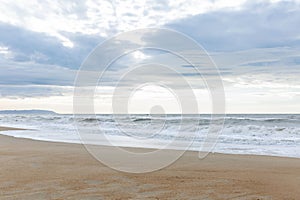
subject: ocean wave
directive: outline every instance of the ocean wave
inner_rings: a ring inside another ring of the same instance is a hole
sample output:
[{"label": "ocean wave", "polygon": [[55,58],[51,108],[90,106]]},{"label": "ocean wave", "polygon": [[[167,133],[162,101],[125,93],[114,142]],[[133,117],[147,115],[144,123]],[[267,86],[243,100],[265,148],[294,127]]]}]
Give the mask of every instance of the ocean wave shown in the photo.
[{"label": "ocean wave", "polygon": [[134,119],[131,121],[136,122],[148,121],[152,121],[152,118],[136,118],[138,119]]},{"label": "ocean wave", "polygon": [[[49,116],[27,115],[15,115],[4,116],[0,115],[0,126],[25,127],[36,131],[21,131],[9,132],[13,136],[17,136],[31,138],[41,138],[45,140],[54,140],[68,142],[72,142],[79,136],[75,130],[75,123],[78,122],[79,126],[83,126],[93,134],[105,134],[116,141],[116,144],[124,144],[126,140],[126,145],[131,146],[135,146],[134,141],[120,130],[120,127],[130,131],[131,135],[143,138],[147,138],[151,137],[153,144],[159,143],[162,141],[168,142],[177,139],[184,141],[195,141],[198,146],[204,141],[209,129],[209,125],[210,119],[209,115],[194,115],[183,116],[177,115],[129,115],[84,115],[74,118],[73,115],[53,115]],[[235,152],[238,148],[240,153],[251,153],[249,154],[264,152],[279,152],[285,155],[298,155],[295,151],[300,144],[300,115],[243,115],[230,115],[226,116],[224,127],[219,136],[217,150],[221,150],[226,152]],[[156,147],[151,145],[147,147]]]}]

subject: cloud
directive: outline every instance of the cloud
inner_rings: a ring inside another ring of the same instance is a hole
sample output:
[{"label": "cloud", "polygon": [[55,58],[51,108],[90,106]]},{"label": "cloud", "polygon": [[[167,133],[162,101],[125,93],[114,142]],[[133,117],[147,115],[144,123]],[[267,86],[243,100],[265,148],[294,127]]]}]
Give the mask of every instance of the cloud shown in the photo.
[{"label": "cloud", "polygon": [[73,86],[74,80],[76,76],[77,71],[68,68],[55,65],[39,64],[31,61],[25,62],[10,61],[0,58],[0,99],[4,98],[11,99],[36,98],[56,96],[68,96],[72,95],[73,91]]},{"label": "cloud", "polygon": [[58,66],[52,65],[47,65],[37,64],[33,62],[17,62],[2,60],[0,58],[0,85],[49,85],[68,86],[73,85],[74,79],[77,71],[66,68]]},{"label": "cloud", "polygon": [[[26,2],[38,9],[22,7],[14,3],[2,3],[6,9],[2,13],[8,14],[0,19],[6,23],[0,23],[0,44],[2,48],[0,54],[15,61],[31,61],[42,64],[57,65],[77,69],[88,54],[99,43],[105,39],[99,35],[101,31],[116,29],[116,31],[138,28],[133,19],[143,19],[136,16],[139,14],[131,11],[131,7],[140,8],[151,7],[142,14],[144,18],[150,17],[149,22],[145,22],[145,27],[154,25],[169,27],[187,34],[205,47],[209,52],[236,51],[245,49],[278,47],[287,46],[292,47],[299,46],[300,31],[297,27],[300,20],[300,7],[298,3],[294,2],[262,3],[246,3],[238,1],[227,2],[219,1],[212,2],[208,1],[202,2],[202,6],[196,6],[198,2],[190,1],[189,3],[182,1],[171,2],[167,1],[154,2],[153,4],[133,1],[132,4],[124,4],[118,1],[100,1],[102,12],[96,12],[100,5],[95,5],[91,2],[84,3],[80,1],[66,1],[62,6],[57,1],[40,4],[36,2]],[[41,20],[45,26],[49,26],[51,30],[37,30],[32,27],[36,20]],[[52,34],[53,31],[71,41],[73,48],[69,48],[62,43],[60,38]],[[103,27],[108,21],[114,21],[114,25]],[[155,42],[169,42],[168,38],[163,38]],[[176,10],[179,16],[170,14]],[[123,18],[119,22],[116,18]],[[121,29],[122,25],[128,28]],[[7,48],[4,52],[3,47]],[[90,29],[95,31],[87,31]]]},{"label": "cloud", "polygon": [[[219,68],[229,97],[237,105],[235,110],[241,110],[246,107],[239,100],[250,102],[250,108],[255,109],[256,102],[270,102],[280,108],[280,102],[288,103],[288,99],[292,99],[291,103],[294,109],[299,98],[299,86],[300,48],[300,6],[299,1],[236,1],[221,0],[211,1],[185,0],[141,1],[137,0],[125,1],[114,0],[110,1],[97,1],[69,0],[62,2],[57,0],[40,2],[34,1],[11,1],[5,0],[0,2],[0,92],[3,98],[29,98],[59,96],[72,96],[71,90],[77,70],[85,58],[98,44],[116,33],[146,27],[164,27],[174,29],[189,36],[207,49]],[[198,88],[202,89],[204,84],[198,87],[199,78],[188,64],[173,58],[165,53],[156,53],[144,51],[140,51],[121,59],[112,65],[112,69],[104,77],[105,86],[110,87],[131,66],[148,62],[157,62],[169,65],[178,70]],[[134,77],[129,77],[127,84],[137,83],[136,79],[157,80],[159,71],[154,68],[146,73],[141,73]],[[160,73],[161,80],[177,83],[175,73]],[[151,44],[175,44],[172,38],[158,38]],[[145,42],[149,45],[147,38],[135,38],[136,42]],[[204,75],[213,77],[209,70],[202,70]],[[107,57],[105,53],[97,59]],[[128,47],[134,41],[128,41]],[[266,111],[271,108],[259,108]]]},{"label": "cloud", "polygon": [[183,32],[197,41],[209,51],[234,51],[255,48],[288,47],[300,46],[300,30],[298,27],[300,20],[300,4],[296,2],[289,2],[267,3],[268,2],[253,3],[249,2],[242,7],[241,9],[233,11],[221,10],[193,16],[172,22],[166,25],[168,27]]},{"label": "cloud", "polygon": [[189,16],[226,8],[238,9],[246,0],[237,1],[230,0],[203,0],[200,4],[198,0],[179,0],[175,1],[169,0],[158,1],[154,0],[147,0],[143,1],[137,0],[124,1],[116,0],[89,1],[79,0],[74,1],[68,0],[63,2],[56,0],[47,0],[42,2],[34,1],[23,1],[19,0],[13,1],[6,0],[1,1],[0,14],[1,21],[6,23],[25,28],[32,31],[45,33],[58,38],[66,46],[72,46],[72,41],[60,32],[66,32],[86,34],[97,34],[103,36],[114,34],[121,31],[131,30],[137,28],[156,26],[160,26],[176,19],[181,19]]},{"label": "cloud", "polygon": [[72,39],[74,43],[74,47],[71,49],[64,46],[61,43],[56,37],[50,36],[44,33],[33,32],[26,29],[14,26],[8,24],[0,23],[0,44],[1,48],[0,55],[9,52],[9,57],[6,56],[6,58],[14,61],[23,62],[27,62],[31,61],[37,63],[44,64],[59,65],[71,68],[79,68],[79,67],[84,59],[88,54],[103,38],[97,36],[77,34],[65,33],[68,37]]},{"label": "cloud", "polygon": [[68,96],[72,95],[73,89],[72,87],[61,86],[41,85],[9,85],[11,86],[5,85],[0,85],[0,98],[13,99],[35,98],[45,97],[58,96]]}]

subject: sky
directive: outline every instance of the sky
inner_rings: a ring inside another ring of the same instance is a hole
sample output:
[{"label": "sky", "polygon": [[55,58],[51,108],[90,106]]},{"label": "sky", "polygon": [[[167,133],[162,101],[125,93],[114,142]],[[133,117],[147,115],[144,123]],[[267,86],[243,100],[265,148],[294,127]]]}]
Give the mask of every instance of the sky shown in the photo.
[{"label": "sky", "polygon": [[[244,0],[239,1],[229,0],[164,0],[86,1],[81,0],[69,1],[48,0],[42,1],[17,1],[1,0],[0,5],[0,110],[14,109],[44,109],[51,110],[61,113],[73,113],[73,101],[74,81],[79,68],[90,53],[98,44],[103,42],[115,35],[140,28],[165,28],[177,31],[190,37],[202,46],[208,53],[219,69],[223,82],[226,99],[226,113],[300,113],[300,28],[300,1],[288,1],[274,0],[270,1]],[[104,86],[97,88],[95,111],[101,113],[112,113],[111,100],[114,89],[113,81],[116,74],[120,76],[124,67],[148,61],[165,61],[173,67],[185,67],[187,74],[191,74],[187,66],[166,54],[143,51],[136,51],[115,63],[115,72],[107,73]],[[152,106],[159,102],[166,107],[166,112],[178,112],[179,107],[172,92],[161,87],[146,85],[135,92],[129,106],[133,112],[141,113],[150,111]],[[192,84],[199,106],[200,113],[211,112],[211,101],[209,93],[202,82],[198,84],[201,77],[187,76],[188,81]],[[152,75],[166,79],[153,68]]]}]

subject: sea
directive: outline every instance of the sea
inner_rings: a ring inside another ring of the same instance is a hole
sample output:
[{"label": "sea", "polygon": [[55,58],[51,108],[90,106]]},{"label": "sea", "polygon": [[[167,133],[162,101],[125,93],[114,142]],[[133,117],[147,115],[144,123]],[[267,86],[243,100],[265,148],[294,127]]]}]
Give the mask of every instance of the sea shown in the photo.
[{"label": "sea", "polygon": [[[23,128],[28,130],[8,131],[1,132],[1,134],[21,138],[27,138],[35,140],[50,141],[70,143],[84,143],[87,141],[82,141],[82,132],[78,131],[78,127],[84,127],[84,130],[90,131],[90,135],[103,135],[109,140],[111,145],[125,147],[158,148],[165,148],[167,143],[171,142],[175,138],[184,141],[188,141],[192,144],[187,149],[193,151],[200,151],[203,144],[207,136],[211,121],[211,115],[185,115],[183,121],[181,115],[77,115],[75,118],[73,115],[55,114],[0,114],[0,126]],[[228,114],[225,118],[224,124],[222,129],[219,133],[214,147],[211,152],[234,154],[269,155],[272,156],[293,157],[300,158],[300,114]],[[173,145],[172,149],[182,149],[182,145],[177,147]],[[102,144],[107,145],[107,142]]]}]

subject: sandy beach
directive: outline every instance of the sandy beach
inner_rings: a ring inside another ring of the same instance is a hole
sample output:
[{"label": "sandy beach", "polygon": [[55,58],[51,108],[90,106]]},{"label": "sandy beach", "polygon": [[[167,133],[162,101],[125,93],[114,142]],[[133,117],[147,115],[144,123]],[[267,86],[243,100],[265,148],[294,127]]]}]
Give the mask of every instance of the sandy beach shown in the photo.
[{"label": "sandy beach", "polygon": [[[199,160],[196,152],[188,152],[174,164],[162,170],[145,174],[132,174],[117,172],[105,166],[93,158],[85,149],[84,145],[36,141],[11,137],[0,135],[0,200],[21,199],[115,199],[223,199],[253,199],[257,200],[268,199],[300,199],[300,159],[264,156],[239,155],[211,154],[203,160]],[[9,128],[0,127],[1,132]]]}]

